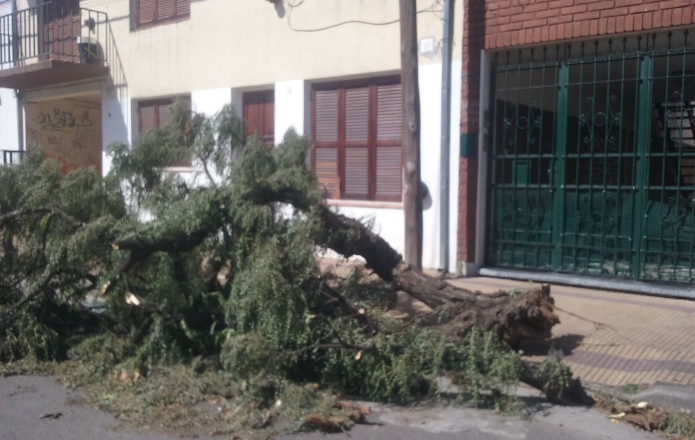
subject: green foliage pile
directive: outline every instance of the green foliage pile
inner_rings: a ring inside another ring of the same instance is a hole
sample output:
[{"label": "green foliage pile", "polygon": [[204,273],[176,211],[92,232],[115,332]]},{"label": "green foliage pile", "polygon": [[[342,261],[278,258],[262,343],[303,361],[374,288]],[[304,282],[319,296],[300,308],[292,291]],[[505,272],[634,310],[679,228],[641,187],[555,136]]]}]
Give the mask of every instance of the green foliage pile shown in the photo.
[{"label": "green foliage pile", "polygon": [[[311,140],[289,132],[280,146],[270,149],[255,136],[244,142],[242,125],[229,107],[213,118],[190,114],[184,105],[175,106],[173,123],[143,135],[132,149],[116,144],[111,150],[113,170],[104,179],[93,169],[76,170],[63,177],[56,164],[34,153],[20,165],[0,168],[0,363],[65,361],[66,384],[92,387],[100,405],[123,413],[123,418],[149,423],[176,405],[187,408],[207,399],[225,399],[227,409],[247,408],[231,417],[226,430],[239,429],[240,420],[250,426],[280,416],[303,418],[308,410],[335,411],[333,391],[384,401],[404,401],[437,394],[436,378],[449,375],[473,402],[497,404],[521,378],[521,357],[491,333],[471,332],[466,344],[452,344],[438,330],[392,320],[382,313],[392,306],[394,293],[386,282],[357,270],[345,279],[317,269],[316,255],[335,239],[351,240],[349,232],[326,229],[319,215],[326,202],[305,161]],[[167,171],[167,165],[188,158],[204,172],[187,178]],[[337,297],[349,299],[363,309],[353,314]],[[278,400],[291,403],[276,406]]]}]

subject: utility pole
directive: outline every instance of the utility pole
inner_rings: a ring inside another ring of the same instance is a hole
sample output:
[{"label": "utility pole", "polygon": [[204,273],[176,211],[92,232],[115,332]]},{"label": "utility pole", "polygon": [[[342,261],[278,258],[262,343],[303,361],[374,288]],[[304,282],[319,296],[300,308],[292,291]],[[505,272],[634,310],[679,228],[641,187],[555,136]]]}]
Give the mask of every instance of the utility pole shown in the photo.
[{"label": "utility pole", "polygon": [[450,191],[450,148],[451,88],[452,50],[454,7],[454,0],[444,0],[442,57],[442,88],[440,162],[440,269],[442,273],[448,273],[449,267],[449,241]]},{"label": "utility pole", "polygon": [[402,138],[404,155],[403,160],[403,199],[405,223],[405,235],[404,258],[405,262],[421,270],[422,264],[422,200],[420,192],[421,177],[420,168],[420,109],[418,79],[417,32],[416,0],[400,0],[400,6],[402,91],[403,95],[403,133]]}]

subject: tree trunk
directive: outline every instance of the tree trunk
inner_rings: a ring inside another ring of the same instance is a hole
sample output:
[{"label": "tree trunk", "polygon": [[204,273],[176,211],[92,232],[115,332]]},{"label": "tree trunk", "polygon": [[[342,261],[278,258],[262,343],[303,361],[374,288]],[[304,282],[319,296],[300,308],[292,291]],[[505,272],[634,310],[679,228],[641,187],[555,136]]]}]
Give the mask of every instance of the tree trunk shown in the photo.
[{"label": "tree trunk", "polygon": [[552,327],[560,321],[554,311],[554,303],[548,285],[539,286],[528,291],[512,294],[502,291],[492,294],[484,294],[455,287],[442,279],[429,276],[417,268],[404,262],[396,251],[379,236],[375,234],[357,221],[324,208],[321,215],[327,229],[334,231],[352,231],[358,234],[350,234],[351,240],[332,240],[324,244],[347,258],[357,254],[366,260],[366,267],[386,281],[390,282],[395,290],[403,291],[434,309],[433,322],[442,323],[441,327],[451,339],[460,339],[474,326],[481,328],[494,330],[499,336],[511,345],[516,345],[521,339],[545,339],[550,337]]}]

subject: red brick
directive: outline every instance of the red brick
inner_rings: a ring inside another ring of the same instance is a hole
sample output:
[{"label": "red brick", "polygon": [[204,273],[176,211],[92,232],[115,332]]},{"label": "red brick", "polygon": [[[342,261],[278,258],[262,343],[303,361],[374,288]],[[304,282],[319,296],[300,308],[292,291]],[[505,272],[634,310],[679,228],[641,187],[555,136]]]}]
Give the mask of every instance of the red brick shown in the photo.
[{"label": "red brick", "polygon": [[541,42],[541,29],[540,27],[533,29],[533,42],[536,43]]},{"label": "red brick", "polygon": [[[497,27],[497,32],[501,32],[516,31],[520,30],[522,27],[522,23],[511,23],[509,24],[501,25]],[[491,33],[495,33],[496,32],[488,31]]]},{"label": "red brick", "polygon": [[672,25],[677,26],[678,26],[682,24],[682,12],[681,8],[677,8],[672,10]]},{"label": "red brick", "polygon": [[654,11],[659,9],[659,4],[657,3],[646,3],[648,4],[644,4],[630,7],[629,10],[629,14],[634,14]]},{"label": "red brick", "polygon": [[558,9],[550,9],[542,11],[536,12],[536,18],[545,18],[554,17],[560,15],[560,13]]},{"label": "red brick", "polygon": [[517,15],[523,13],[523,8],[519,6],[517,7],[512,7],[503,9],[499,11],[499,15],[500,17],[505,16]]},{"label": "red brick", "polygon": [[[667,1],[663,1],[659,3],[661,10],[674,8],[687,6],[691,5],[691,0],[671,0]],[[669,25],[665,25],[663,26],[667,26]]]},{"label": "red brick", "polygon": [[695,8],[693,8],[692,12],[692,16],[691,21],[694,22],[695,22]]},{"label": "red brick", "polygon": [[549,41],[549,30],[547,26],[543,26],[541,29],[541,37],[540,41],[542,42],[546,42]]},{"label": "red brick", "polygon": [[643,29],[643,14],[636,14],[638,15],[634,15],[634,29],[635,31],[639,31]]},{"label": "red brick", "polygon": [[516,46],[519,45],[519,32],[511,32],[511,44],[512,46]]},{"label": "red brick", "polygon": [[562,15],[557,17],[549,18],[548,20],[548,24],[554,24],[567,23],[572,21],[572,16],[566,15]]},{"label": "red brick", "polygon": [[662,17],[662,11],[656,11],[652,13],[652,24],[653,28],[657,28],[661,27]]},{"label": "red brick", "polygon": [[507,32],[503,34],[504,36],[503,41],[504,47],[506,47],[510,46],[511,40],[511,33],[509,32]]},{"label": "red brick", "polygon": [[614,16],[613,18],[609,18],[606,20],[607,24],[607,32],[608,34],[612,34],[615,33],[616,29],[616,25]]},{"label": "red brick", "polygon": [[486,24],[489,26],[493,26],[498,25],[507,24],[511,22],[511,17],[507,16],[508,17],[500,17],[489,20]]},{"label": "red brick", "polygon": [[643,2],[643,0],[615,0],[615,6],[618,7],[623,7],[636,5],[644,3]]},{"label": "red brick", "polygon": [[583,21],[581,24],[581,36],[588,36],[590,35],[589,31],[590,27],[590,22],[588,21]]},{"label": "red brick", "polygon": [[565,38],[572,38],[573,34],[573,23],[566,23],[565,22],[564,27]]},{"label": "red brick", "polygon": [[590,27],[589,34],[592,36],[597,36],[598,34],[598,21],[596,20],[592,20],[590,23]]},{"label": "red brick", "polygon": [[625,17],[625,30],[626,32],[630,32],[634,30],[634,15],[629,15]]},{"label": "red brick", "polygon": [[519,14],[512,16],[511,17],[511,22],[522,22],[532,20],[536,17],[534,13],[529,13],[527,14]]},{"label": "red brick", "polygon": [[584,4],[594,3],[602,1],[603,0],[575,0],[574,3],[575,5]]},{"label": "red brick", "polygon": [[682,24],[684,25],[693,23],[692,22],[692,14],[691,7],[687,7],[682,9]]},{"label": "red brick", "polygon": [[662,16],[661,27],[666,27],[671,26],[672,16],[672,10],[668,9],[670,10],[664,10]]},{"label": "red brick", "polygon": [[552,9],[558,9],[564,7],[569,7],[575,4],[573,0],[554,0],[549,3],[549,8]]},{"label": "red brick", "polygon": [[588,5],[588,11],[596,11],[615,8],[614,7],[614,1],[601,1],[601,2],[593,4]]},{"label": "red brick", "polygon": [[575,22],[573,23],[572,32],[572,36],[575,37],[580,37],[581,35],[581,23],[577,22]]},{"label": "red brick", "polygon": [[547,20],[545,19],[535,19],[537,20],[532,20],[524,22],[523,25],[524,28],[541,27],[541,26],[545,27],[547,24]]},{"label": "red brick", "polygon": [[616,8],[600,11],[601,15],[601,18],[613,17],[618,16],[623,16],[628,14],[630,10],[626,7],[622,7],[624,8]]},{"label": "red brick", "polygon": [[532,43],[534,42],[533,38],[534,30],[532,29],[526,29],[526,34],[525,39],[527,44]]},{"label": "red brick", "polygon": [[559,24],[561,25],[557,25],[556,33],[557,37],[557,40],[562,40],[565,38],[564,29],[564,24]]},{"label": "red brick", "polygon": [[525,13],[532,12],[536,12],[546,10],[548,9],[548,3],[542,2],[544,3],[541,3],[531,4],[523,8],[523,12]]},{"label": "red brick", "polygon": [[555,41],[557,38],[557,26],[555,25],[548,27],[548,40],[551,41]]},{"label": "red brick", "polygon": [[643,17],[644,17],[643,24],[643,29],[648,30],[649,30],[653,28],[653,13],[645,13]]},{"label": "red brick", "polygon": [[588,9],[586,5],[579,5],[577,6],[576,6],[561,8],[560,12],[564,15],[575,14],[584,12]]},{"label": "red brick", "polygon": [[598,21],[599,25],[599,35],[605,35],[607,31],[607,20],[603,19]]},{"label": "red brick", "polygon": [[591,12],[587,12],[579,14],[577,14],[573,17],[574,21],[586,21],[591,20],[598,19],[600,15],[600,11],[595,11]]},{"label": "red brick", "polygon": [[617,33],[621,33],[625,31],[624,20],[625,17],[623,16],[619,16],[621,17],[616,17],[616,31]]}]

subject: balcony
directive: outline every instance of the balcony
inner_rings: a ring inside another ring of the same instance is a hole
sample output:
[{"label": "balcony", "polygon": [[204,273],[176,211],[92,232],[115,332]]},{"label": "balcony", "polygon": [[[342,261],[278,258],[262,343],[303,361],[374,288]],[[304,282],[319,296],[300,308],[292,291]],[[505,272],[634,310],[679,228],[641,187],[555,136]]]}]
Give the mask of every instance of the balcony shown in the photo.
[{"label": "balcony", "polygon": [[0,150],[2,153],[2,162],[0,162],[0,165],[7,164],[17,164],[21,162],[25,156],[26,152],[21,150]]},{"label": "balcony", "polygon": [[111,73],[114,78],[121,75],[122,71],[107,14],[79,7],[79,2],[72,0],[56,0],[44,4],[0,17],[0,87],[23,90],[103,77]]}]

